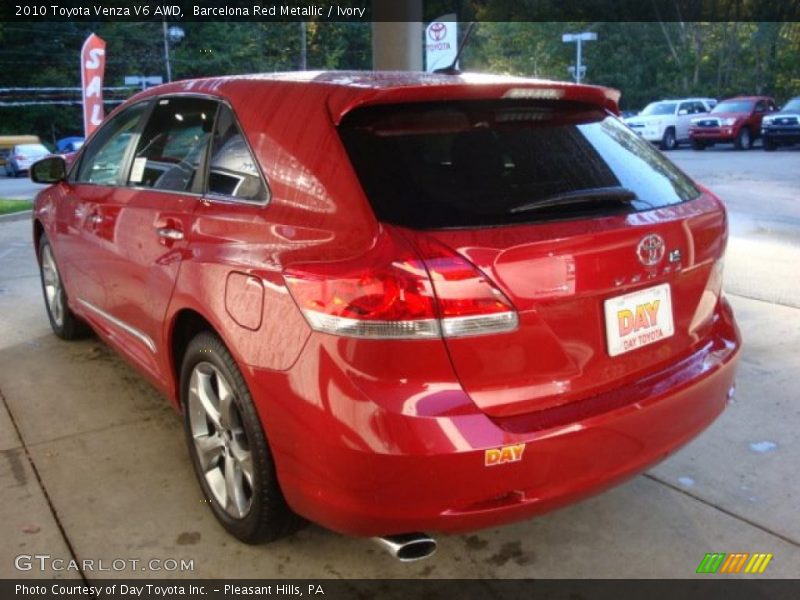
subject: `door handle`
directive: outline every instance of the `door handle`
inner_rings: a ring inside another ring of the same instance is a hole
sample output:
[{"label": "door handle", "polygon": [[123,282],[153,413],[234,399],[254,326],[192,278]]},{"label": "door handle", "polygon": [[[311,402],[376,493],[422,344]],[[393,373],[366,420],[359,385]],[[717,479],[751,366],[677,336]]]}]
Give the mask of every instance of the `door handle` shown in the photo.
[{"label": "door handle", "polygon": [[158,236],[164,239],[175,241],[184,240],[184,235],[181,230],[169,227],[162,227],[157,229]]}]

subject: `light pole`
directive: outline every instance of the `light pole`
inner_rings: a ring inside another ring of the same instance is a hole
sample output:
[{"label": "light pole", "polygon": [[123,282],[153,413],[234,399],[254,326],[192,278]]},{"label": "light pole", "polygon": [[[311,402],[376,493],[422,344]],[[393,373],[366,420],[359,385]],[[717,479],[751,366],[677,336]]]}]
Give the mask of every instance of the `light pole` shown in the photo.
[{"label": "light pole", "polygon": [[582,65],[582,41],[597,41],[597,34],[594,32],[583,32],[581,33],[571,33],[563,34],[562,38],[562,42],[567,43],[575,42],[577,46],[576,49],[576,65],[570,66],[568,69],[577,83],[580,83],[582,78],[586,71],[586,67]]},{"label": "light pole", "polygon": [[172,80],[169,42],[176,43],[183,39],[185,33],[182,28],[174,25],[168,28],[165,19],[163,22],[163,32],[164,48],[167,82],[171,82]]}]

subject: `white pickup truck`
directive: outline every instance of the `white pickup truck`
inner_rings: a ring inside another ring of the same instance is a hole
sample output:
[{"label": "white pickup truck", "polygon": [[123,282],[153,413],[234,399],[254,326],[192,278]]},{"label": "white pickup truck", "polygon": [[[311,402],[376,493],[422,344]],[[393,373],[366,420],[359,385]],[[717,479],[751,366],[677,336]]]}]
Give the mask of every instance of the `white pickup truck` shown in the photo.
[{"label": "white pickup truck", "polygon": [[623,120],[630,128],[644,139],[654,143],[658,143],[662,150],[672,150],[683,142],[689,143],[689,127],[692,118],[710,111],[716,103],[716,99],[706,98],[685,98],[687,99],[663,100],[650,103],[637,115]]}]

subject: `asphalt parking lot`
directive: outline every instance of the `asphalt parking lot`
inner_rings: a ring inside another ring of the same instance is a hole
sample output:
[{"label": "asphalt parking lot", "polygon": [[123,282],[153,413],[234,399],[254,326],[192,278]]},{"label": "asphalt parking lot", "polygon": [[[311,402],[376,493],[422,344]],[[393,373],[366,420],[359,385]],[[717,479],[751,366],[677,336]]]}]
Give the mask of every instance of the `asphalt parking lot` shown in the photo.
[{"label": "asphalt parking lot", "polygon": [[[222,531],[201,498],[184,445],[180,421],[167,404],[133,369],[95,338],[68,344],[51,335],[44,310],[27,217],[0,221],[0,539],[0,577],[81,577],[80,572],[15,570],[16,555],[44,554],[68,560],[192,559],[193,571],[141,572],[141,565],[110,572],[83,571],[86,578],[145,576],[165,577],[318,578],[691,578],[706,552],[766,552],[775,555],[763,577],[794,578],[800,573],[800,477],[800,442],[796,433],[800,410],[796,381],[800,366],[800,202],[800,149],[740,152],[716,147],[703,152],[677,150],[668,155],[697,180],[721,195],[730,209],[731,227],[724,286],[737,314],[745,342],[734,403],[704,434],[657,467],[602,495],[527,522],[463,535],[439,536],[439,553],[424,562],[398,563],[367,540],[343,537],[313,525],[276,544],[251,547],[239,543]],[[31,194],[31,184],[0,177],[0,197]]]}]

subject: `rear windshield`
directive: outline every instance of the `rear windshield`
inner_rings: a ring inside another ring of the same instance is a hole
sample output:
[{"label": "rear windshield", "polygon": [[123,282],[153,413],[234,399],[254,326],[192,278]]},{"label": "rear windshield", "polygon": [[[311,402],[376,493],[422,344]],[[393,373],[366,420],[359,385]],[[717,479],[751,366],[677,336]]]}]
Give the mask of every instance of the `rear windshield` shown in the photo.
[{"label": "rear windshield", "polygon": [[339,131],[357,174],[378,218],[385,222],[420,229],[476,227],[602,216],[648,210],[691,200],[700,194],[690,180],[662,155],[613,116],[595,107],[563,102],[536,102],[503,101],[425,103],[368,107],[347,114]]},{"label": "rear windshield", "polygon": [[45,146],[38,144],[23,144],[16,147],[17,151],[21,153],[50,153]]}]

